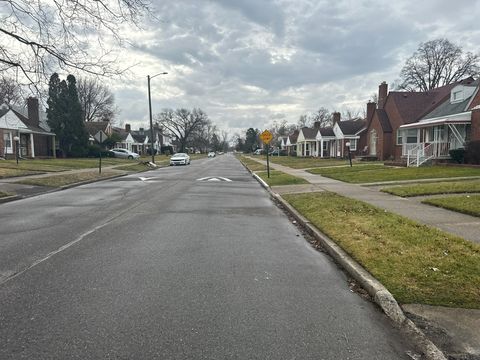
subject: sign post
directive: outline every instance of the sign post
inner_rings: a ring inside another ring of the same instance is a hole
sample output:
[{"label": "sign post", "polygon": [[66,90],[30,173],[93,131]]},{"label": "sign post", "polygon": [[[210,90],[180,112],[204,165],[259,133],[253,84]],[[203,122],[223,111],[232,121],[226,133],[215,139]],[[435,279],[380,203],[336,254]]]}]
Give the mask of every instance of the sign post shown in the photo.
[{"label": "sign post", "polygon": [[[97,132],[94,137],[100,144],[100,145],[102,144],[105,139],[106,141],[107,135],[101,130]],[[99,174],[101,174],[102,158],[102,149],[100,146],[99,155]]]},{"label": "sign post", "polygon": [[271,141],[273,137],[273,135],[267,129],[260,134],[260,138],[265,145],[266,145],[267,155],[267,177],[270,178],[269,159],[269,144]]}]

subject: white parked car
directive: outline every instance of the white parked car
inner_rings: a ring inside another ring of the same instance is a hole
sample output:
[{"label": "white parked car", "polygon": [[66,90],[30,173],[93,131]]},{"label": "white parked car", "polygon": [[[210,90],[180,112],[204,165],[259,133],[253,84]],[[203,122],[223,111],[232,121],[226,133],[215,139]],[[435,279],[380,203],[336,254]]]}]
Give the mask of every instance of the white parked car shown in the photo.
[{"label": "white parked car", "polygon": [[134,152],[132,152],[126,149],[119,148],[115,148],[108,151],[113,155],[113,157],[119,158],[132,159],[139,159],[140,157],[140,155]]},{"label": "white parked car", "polygon": [[178,153],[171,156],[170,161],[170,166],[177,165],[186,165],[190,164],[190,158],[188,154],[184,153]]},{"label": "white parked car", "polygon": [[208,155],[208,157],[215,157],[216,155],[216,153],[214,152],[209,152]]}]

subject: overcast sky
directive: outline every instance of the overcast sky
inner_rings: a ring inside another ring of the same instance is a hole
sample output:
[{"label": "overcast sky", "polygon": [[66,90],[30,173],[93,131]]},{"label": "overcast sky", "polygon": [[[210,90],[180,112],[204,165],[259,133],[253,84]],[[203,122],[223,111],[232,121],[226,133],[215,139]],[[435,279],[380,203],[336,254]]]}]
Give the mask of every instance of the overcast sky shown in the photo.
[{"label": "overcast sky", "polygon": [[480,48],[480,0],[397,0],[393,1],[373,0],[344,1],[300,0],[153,0],[157,18],[144,25],[144,30],[127,33],[133,46],[124,51],[123,61],[127,64],[136,64],[129,76],[111,85],[121,112],[117,118],[121,124],[130,123],[134,129],[148,125],[147,77],[167,70],[168,74],[159,76],[151,80],[153,114],[158,113],[164,108],[200,107],[219,128],[244,135],[246,129],[250,127],[265,129],[276,120],[296,123],[300,115],[312,112],[321,107],[334,111],[363,108],[382,81],[393,82],[398,79],[402,65],[421,43],[438,38],[447,38],[467,51],[478,52]]}]

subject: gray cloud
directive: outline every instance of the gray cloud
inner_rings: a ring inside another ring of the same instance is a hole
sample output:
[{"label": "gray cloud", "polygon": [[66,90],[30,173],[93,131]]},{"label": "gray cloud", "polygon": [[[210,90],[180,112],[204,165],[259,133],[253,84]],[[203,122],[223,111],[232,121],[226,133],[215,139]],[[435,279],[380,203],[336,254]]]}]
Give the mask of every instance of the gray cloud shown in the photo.
[{"label": "gray cloud", "polygon": [[[478,50],[480,43],[480,30],[476,24],[480,13],[480,5],[475,2],[460,0],[454,4],[446,0],[432,0],[420,1],[400,0],[388,3],[379,0],[347,1],[278,0],[274,1],[189,0],[159,1],[156,5],[159,21],[148,23],[146,37],[138,36],[131,57],[142,62],[141,72],[168,69],[170,74],[162,80],[154,94],[153,103],[155,109],[166,107],[201,107],[218,126],[233,131],[250,127],[262,128],[277,119],[284,119],[294,123],[302,113],[314,111],[322,106],[334,110],[355,106],[363,106],[383,80],[390,83],[396,79],[406,58],[412,54],[420,42],[439,37],[446,37],[470,51]],[[116,91],[117,101],[122,109],[121,119],[141,123],[148,119],[145,104],[145,89],[123,91],[119,85]],[[146,85],[136,81],[131,87]]]}]

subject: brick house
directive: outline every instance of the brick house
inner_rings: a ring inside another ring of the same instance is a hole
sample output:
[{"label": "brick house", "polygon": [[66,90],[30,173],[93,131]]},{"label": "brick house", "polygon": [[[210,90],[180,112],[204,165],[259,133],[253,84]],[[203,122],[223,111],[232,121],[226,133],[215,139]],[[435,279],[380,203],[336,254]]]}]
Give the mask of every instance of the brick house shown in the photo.
[{"label": "brick house", "polygon": [[[480,140],[480,80],[467,79],[454,85],[447,98],[431,111],[420,118],[417,122],[400,126],[397,135],[397,144],[402,145],[402,156],[407,157],[407,166],[418,166],[428,161],[438,161],[450,159],[450,150],[463,149],[469,140]],[[409,136],[416,142],[405,143]]]},{"label": "brick house", "polygon": [[[404,125],[411,124],[419,121],[423,117],[449,98],[451,90],[457,84],[452,84],[441,87],[425,92],[388,91],[388,85],[384,82],[379,85],[378,96],[378,105],[371,101],[367,105],[367,133],[366,148],[368,155],[377,157],[380,160],[387,160],[391,159],[400,160],[408,155],[406,153],[408,147],[404,144],[412,144],[418,142],[418,138],[413,131],[409,131],[398,133],[399,128]],[[398,139],[402,139],[399,143]]]},{"label": "brick house", "polygon": [[39,110],[39,103],[37,98],[31,97],[27,99],[27,108],[20,108],[4,104],[0,108],[0,156],[6,158],[14,158],[16,155],[17,138],[18,140],[18,156],[29,158],[42,157],[55,157],[55,134],[51,132],[46,120],[46,113]]},{"label": "brick house", "polygon": [[334,124],[333,129],[336,139],[335,143],[336,147],[336,157],[346,157],[349,150],[346,144],[350,144],[350,151],[353,156],[357,155],[361,155],[366,143],[366,120],[358,118],[342,121],[341,122],[340,113],[336,112],[333,115]]}]

